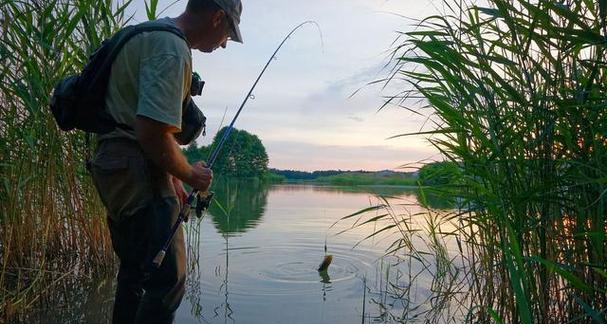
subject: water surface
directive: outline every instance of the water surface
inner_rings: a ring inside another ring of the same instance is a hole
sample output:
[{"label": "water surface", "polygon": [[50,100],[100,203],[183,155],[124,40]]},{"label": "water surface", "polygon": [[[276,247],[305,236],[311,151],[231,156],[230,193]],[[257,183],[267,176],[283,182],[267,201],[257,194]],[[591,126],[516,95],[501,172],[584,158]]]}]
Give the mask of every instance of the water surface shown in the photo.
[{"label": "water surface", "polygon": [[[432,279],[428,274],[419,274],[422,264],[392,257],[383,258],[386,248],[399,236],[390,231],[360,242],[387,222],[370,225],[342,232],[352,226],[357,217],[335,224],[340,218],[378,203],[377,194],[392,195],[412,215],[423,210],[417,203],[418,195],[409,189],[392,187],[376,188],[334,187],[308,185],[265,185],[255,182],[215,183],[216,201],[202,221],[190,221],[186,227],[188,252],[188,275],[186,296],[176,314],[176,323],[345,323],[409,321],[424,320],[423,314],[433,307],[430,303]],[[107,323],[110,317],[114,284],[112,278],[84,285],[73,289],[74,300],[57,299],[31,320],[47,323],[85,322],[90,323]],[[318,273],[317,268],[325,254],[325,241],[328,254],[333,255],[333,261],[326,273]]]},{"label": "water surface", "polygon": [[[383,277],[392,261],[382,258],[394,235],[382,235],[360,243],[362,239],[372,233],[373,225],[336,234],[351,226],[352,222],[334,223],[344,216],[378,203],[377,193],[399,196],[399,201],[411,204],[408,209],[413,212],[420,210],[415,192],[399,188],[369,188],[363,189],[306,185],[276,185],[269,187],[240,183],[216,189],[218,202],[200,224],[189,228],[189,260],[197,260],[191,267],[187,297],[178,312],[177,321],[185,323],[205,322],[214,323],[362,323],[364,303],[366,317],[377,317],[380,311],[376,308],[386,307],[373,301],[374,296],[387,282]],[[328,253],[333,255],[333,261],[326,274],[321,274],[316,270],[324,255],[325,239]]]}]

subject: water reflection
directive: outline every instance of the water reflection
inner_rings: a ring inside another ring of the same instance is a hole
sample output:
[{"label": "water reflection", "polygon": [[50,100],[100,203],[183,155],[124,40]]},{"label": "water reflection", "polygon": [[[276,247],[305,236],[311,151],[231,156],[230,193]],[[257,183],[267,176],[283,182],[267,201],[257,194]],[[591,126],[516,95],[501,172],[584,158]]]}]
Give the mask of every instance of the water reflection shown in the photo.
[{"label": "water reflection", "polygon": [[[207,291],[203,291],[202,287],[203,281],[201,263],[201,244],[200,240],[201,234],[201,226],[202,222],[196,222],[188,227],[187,234],[188,242],[186,248],[188,262],[186,285],[187,287],[185,299],[191,305],[190,310],[190,314],[199,321],[204,323],[217,322],[213,319],[222,318],[224,323],[230,322],[234,322],[233,316],[234,312],[229,301],[229,281],[230,249],[229,241],[230,237],[229,232],[222,235],[225,242],[225,258],[223,264],[218,264],[213,268],[213,276],[221,281],[218,290],[218,294],[223,296],[222,302],[209,311],[204,308],[202,298]],[[206,316],[210,316],[212,312],[212,317],[207,319]]]},{"label": "water reflection", "polygon": [[415,200],[414,204],[418,204],[424,207],[432,209],[452,209],[457,207],[455,194],[447,192],[441,189],[429,188],[423,188],[407,186],[341,186],[288,184],[276,185],[274,190],[298,192],[305,190],[309,190],[314,192],[335,193],[364,193],[376,196],[391,197],[414,196]]},{"label": "water reflection", "polygon": [[454,194],[441,191],[430,188],[431,189],[421,189],[415,190],[417,201],[421,206],[426,207],[432,209],[453,209],[457,207],[456,199]]},{"label": "water reflection", "polygon": [[417,189],[416,187],[402,186],[387,186],[383,185],[373,186],[343,186],[321,185],[286,184],[282,184],[274,186],[283,191],[301,192],[303,190],[308,190],[316,192],[337,193],[366,193],[374,195],[391,196],[397,196],[414,193]]},{"label": "water reflection", "polygon": [[[12,318],[10,323],[106,323],[110,321],[113,305],[113,297],[115,289],[114,278],[83,278],[77,275],[65,280],[65,276],[74,275],[70,273],[65,274],[51,273],[47,279],[49,283],[47,290],[43,291],[32,307],[25,313],[18,314],[17,318]],[[1,317],[0,323],[3,323]]]},{"label": "water reflection", "polygon": [[321,279],[320,282],[324,283],[325,284],[329,284],[331,283],[331,279],[327,271],[321,271],[320,270],[319,275]]},{"label": "water reflection", "polygon": [[428,268],[417,259],[412,257],[400,258],[394,256],[383,258],[377,268],[379,275],[375,275],[375,283],[365,282],[365,288],[368,293],[368,306],[373,307],[366,315],[369,323],[455,323],[470,322],[466,318],[468,313],[465,304],[469,301],[466,295],[470,288],[466,280],[466,275],[452,265],[451,271],[439,277],[435,276],[429,276],[427,272]]},{"label": "water reflection", "polygon": [[[372,271],[375,262],[383,250],[362,247],[352,250],[357,238],[348,238],[343,234],[329,244],[336,259],[326,272],[316,271],[327,229],[334,220],[368,203],[368,198],[377,195],[401,195],[415,199],[415,193],[410,188],[384,187],[366,188],[290,185],[266,186],[261,183],[228,180],[215,183],[216,204],[212,205],[207,224],[212,224],[224,244],[218,245],[217,237],[200,245],[199,239],[205,233],[194,226],[190,231],[195,236],[189,239],[188,260],[202,258],[204,262],[192,261],[188,283],[189,314],[200,322],[217,323],[254,322],[287,322],[285,317],[291,317],[288,322],[300,323],[311,310],[320,310],[320,323],[349,323],[354,318],[361,318],[349,309],[354,304],[359,305],[363,298],[359,279],[362,274]],[[279,310],[278,314],[258,314],[263,309]],[[261,230],[246,232],[263,222],[265,226]],[[294,312],[291,316],[282,313],[283,307],[286,312]],[[323,309],[332,309],[331,313],[325,313]],[[205,280],[201,288],[200,280]]]},{"label": "water reflection", "polygon": [[229,298],[229,254],[230,251],[229,246],[229,236],[224,234],[225,244],[225,254],[224,275],[222,276],[221,272],[221,268],[216,268],[216,276],[221,278],[222,282],[219,288],[219,292],[223,291],[224,298],[223,303],[217,306],[213,310],[214,318],[221,317],[220,312],[223,312],[224,323],[227,323],[228,319],[234,322],[233,314],[235,313],[230,305]]},{"label": "water reflection", "polygon": [[201,222],[195,219],[186,226],[186,234],[187,240],[186,251],[187,269],[186,288],[187,286],[185,299],[191,304],[191,315],[195,318],[200,319],[204,322],[208,322],[204,318],[204,311],[202,300],[202,277],[200,264],[201,254],[200,246],[201,242]]},{"label": "water reflection", "polygon": [[211,190],[215,193],[214,200],[209,209],[209,213],[219,233],[228,234],[243,233],[259,224],[266,207],[269,185],[259,180],[220,179],[214,182]]}]

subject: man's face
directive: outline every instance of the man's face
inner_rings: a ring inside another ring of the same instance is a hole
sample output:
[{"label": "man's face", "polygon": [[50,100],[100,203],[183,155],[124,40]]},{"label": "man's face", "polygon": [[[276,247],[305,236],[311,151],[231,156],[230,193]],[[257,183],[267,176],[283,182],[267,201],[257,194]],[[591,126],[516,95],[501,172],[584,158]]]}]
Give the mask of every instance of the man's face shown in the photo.
[{"label": "man's face", "polygon": [[222,9],[212,14],[209,23],[203,23],[198,27],[199,32],[196,37],[191,44],[193,48],[203,52],[209,53],[220,47],[225,48],[231,28],[229,18]]}]

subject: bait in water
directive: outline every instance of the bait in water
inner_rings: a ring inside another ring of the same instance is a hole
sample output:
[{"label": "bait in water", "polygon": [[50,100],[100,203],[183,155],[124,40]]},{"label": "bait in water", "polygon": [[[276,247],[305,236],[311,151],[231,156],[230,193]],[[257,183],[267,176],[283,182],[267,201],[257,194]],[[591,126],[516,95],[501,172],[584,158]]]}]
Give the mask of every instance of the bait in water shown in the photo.
[{"label": "bait in water", "polygon": [[323,272],[327,271],[328,268],[332,261],[333,256],[331,255],[325,255],[325,256],[322,261],[317,270],[319,271],[317,272]]},{"label": "bait in water", "polygon": [[327,238],[325,235],[324,250],[325,255],[323,259],[317,270],[318,272],[322,273],[326,273],[327,270],[332,261],[333,256],[328,254],[327,253]]}]

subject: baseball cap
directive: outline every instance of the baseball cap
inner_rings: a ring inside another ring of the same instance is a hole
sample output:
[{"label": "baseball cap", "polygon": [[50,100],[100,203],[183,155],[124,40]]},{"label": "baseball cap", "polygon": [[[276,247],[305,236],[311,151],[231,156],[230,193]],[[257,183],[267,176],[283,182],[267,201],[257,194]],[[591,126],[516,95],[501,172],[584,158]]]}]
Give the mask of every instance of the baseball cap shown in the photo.
[{"label": "baseball cap", "polygon": [[230,39],[236,42],[243,43],[242,36],[239,27],[240,19],[242,11],[242,5],[241,0],[213,0],[219,7],[225,11],[227,15],[230,20],[232,29],[230,35]]}]

